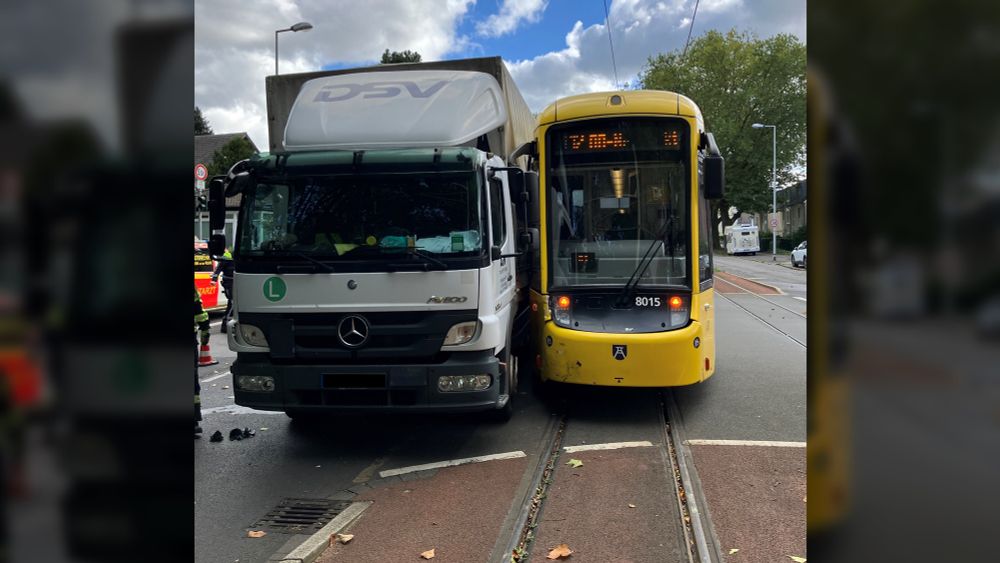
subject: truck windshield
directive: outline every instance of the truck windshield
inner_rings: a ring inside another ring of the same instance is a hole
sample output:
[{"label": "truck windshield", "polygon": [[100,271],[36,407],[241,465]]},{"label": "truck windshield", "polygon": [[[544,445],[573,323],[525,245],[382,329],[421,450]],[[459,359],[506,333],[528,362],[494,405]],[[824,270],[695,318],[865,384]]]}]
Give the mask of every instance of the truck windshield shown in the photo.
[{"label": "truck windshield", "polygon": [[481,212],[478,177],[471,171],[393,174],[367,174],[287,177],[282,181],[264,182],[247,191],[241,214],[240,235],[237,254],[244,257],[276,255],[300,256],[304,254],[331,260],[367,260],[398,253],[410,247],[444,257],[478,256],[482,249]]},{"label": "truck windshield", "polygon": [[[691,171],[688,126],[684,120],[663,118],[613,118],[551,128],[547,138],[546,165],[548,193],[551,287],[558,288],[577,286],[623,286],[634,273],[643,272],[638,285],[689,287],[689,195]],[[643,258],[648,252],[652,255],[646,268]]]}]

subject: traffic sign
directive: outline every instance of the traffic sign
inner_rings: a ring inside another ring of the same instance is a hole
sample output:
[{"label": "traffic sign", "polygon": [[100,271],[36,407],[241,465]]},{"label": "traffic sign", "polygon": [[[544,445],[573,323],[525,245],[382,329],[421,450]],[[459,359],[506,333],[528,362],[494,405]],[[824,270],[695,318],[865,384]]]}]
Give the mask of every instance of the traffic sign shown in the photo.
[{"label": "traffic sign", "polygon": [[195,183],[195,188],[200,191],[205,189],[206,182],[202,179],[197,179]]},{"label": "traffic sign", "polygon": [[208,175],[208,171],[206,165],[199,163],[195,165],[194,173],[195,171],[195,179],[203,181],[207,179]]},{"label": "traffic sign", "polygon": [[777,224],[778,224],[777,218],[773,217],[772,217],[770,221],[770,226],[773,228],[777,228]]}]

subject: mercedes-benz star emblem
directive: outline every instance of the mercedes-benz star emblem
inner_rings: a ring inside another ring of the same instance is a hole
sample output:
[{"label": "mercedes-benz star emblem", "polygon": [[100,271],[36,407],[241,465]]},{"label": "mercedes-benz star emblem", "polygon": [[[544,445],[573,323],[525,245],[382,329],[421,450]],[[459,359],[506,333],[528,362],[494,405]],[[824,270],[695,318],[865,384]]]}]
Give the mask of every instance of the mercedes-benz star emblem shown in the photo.
[{"label": "mercedes-benz star emblem", "polygon": [[339,339],[343,345],[349,348],[356,348],[360,347],[366,343],[369,337],[369,325],[367,320],[360,316],[352,315],[344,317],[340,322],[337,331]]}]

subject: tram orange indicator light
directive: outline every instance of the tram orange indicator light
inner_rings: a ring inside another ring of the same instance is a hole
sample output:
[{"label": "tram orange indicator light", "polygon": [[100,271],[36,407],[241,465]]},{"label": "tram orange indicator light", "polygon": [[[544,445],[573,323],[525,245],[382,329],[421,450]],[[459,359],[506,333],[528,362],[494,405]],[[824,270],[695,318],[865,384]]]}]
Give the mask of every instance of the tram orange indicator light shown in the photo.
[{"label": "tram orange indicator light", "polygon": [[562,309],[566,309],[570,307],[571,300],[568,296],[560,296],[557,300],[557,306]]},{"label": "tram orange indicator light", "polygon": [[671,309],[677,309],[681,308],[683,304],[683,300],[678,296],[671,296],[668,302]]}]

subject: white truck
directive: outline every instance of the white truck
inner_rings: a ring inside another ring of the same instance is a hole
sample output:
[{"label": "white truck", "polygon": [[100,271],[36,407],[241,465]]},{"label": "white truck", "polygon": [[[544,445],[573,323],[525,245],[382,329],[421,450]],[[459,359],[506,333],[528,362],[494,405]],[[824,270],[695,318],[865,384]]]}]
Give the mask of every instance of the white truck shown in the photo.
[{"label": "white truck", "polygon": [[[256,409],[283,411],[293,418],[308,419],[328,411],[484,411],[501,420],[509,419],[518,378],[516,348],[529,337],[526,285],[537,245],[537,174],[506,163],[533,136],[534,120],[500,57],[370,67],[267,77],[270,152],[235,165],[226,178],[212,179],[209,192],[214,219],[224,197],[242,194],[235,245],[234,314],[228,330],[230,349],[238,353],[232,368],[235,403]],[[213,248],[225,242],[213,221]]]},{"label": "white truck", "polygon": [[724,232],[726,243],[727,254],[732,255],[749,254],[754,255],[760,251],[759,232],[759,228],[752,218],[748,222],[737,219],[733,224],[725,227]]}]

